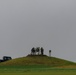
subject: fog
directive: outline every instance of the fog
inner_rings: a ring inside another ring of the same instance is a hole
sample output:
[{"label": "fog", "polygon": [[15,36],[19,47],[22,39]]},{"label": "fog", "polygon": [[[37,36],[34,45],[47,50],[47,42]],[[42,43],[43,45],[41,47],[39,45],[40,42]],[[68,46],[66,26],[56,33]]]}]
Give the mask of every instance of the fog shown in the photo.
[{"label": "fog", "polygon": [[45,51],[45,54],[49,55],[49,50],[52,50],[52,56],[76,62],[76,28],[76,0],[0,0],[0,58],[2,58],[2,56],[11,56],[12,58],[16,58],[25,56],[29,54],[32,47],[43,47]]}]

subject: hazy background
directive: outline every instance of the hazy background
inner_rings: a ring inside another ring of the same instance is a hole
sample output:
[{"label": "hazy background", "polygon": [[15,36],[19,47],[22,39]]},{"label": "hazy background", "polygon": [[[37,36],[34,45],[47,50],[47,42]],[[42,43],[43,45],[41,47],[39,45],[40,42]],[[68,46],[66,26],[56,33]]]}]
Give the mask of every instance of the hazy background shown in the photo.
[{"label": "hazy background", "polygon": [[32,47],[43,47],[45,50],[45,54],[49,55],[49,51],[51,48],[52,52],[52,56],[61,58],[71,60],[76,62],[76,0],[0,0],[0,58],[5,55],[10,56],[14,58],[26,56],[28,54],[29,54]]}]

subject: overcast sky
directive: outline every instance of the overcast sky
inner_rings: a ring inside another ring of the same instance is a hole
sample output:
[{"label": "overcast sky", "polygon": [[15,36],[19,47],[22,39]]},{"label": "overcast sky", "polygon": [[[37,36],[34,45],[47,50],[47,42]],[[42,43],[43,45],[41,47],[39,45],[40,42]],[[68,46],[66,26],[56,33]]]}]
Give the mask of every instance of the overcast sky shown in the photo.
[{"label": "overcast sky", "polygon": [[5,55],[8,56],[12,56],[10,57],[16,58],[25,56],[30,53],[31,48],[34,47],[43,47],[45,50],[45,54],[49,55],[49,50],[52,50],[52,56],[57,57],[64,59],[68,59],[68,60],[76,62],[76,0],[0,0],[0,58]]}]

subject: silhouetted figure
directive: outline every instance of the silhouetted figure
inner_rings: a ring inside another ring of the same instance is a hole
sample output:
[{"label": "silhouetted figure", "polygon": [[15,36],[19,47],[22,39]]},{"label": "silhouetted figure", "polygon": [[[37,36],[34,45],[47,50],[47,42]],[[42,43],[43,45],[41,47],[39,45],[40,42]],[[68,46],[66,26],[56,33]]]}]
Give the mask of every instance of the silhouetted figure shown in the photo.
[{"label": "silhouetted figure", "polygon": [[44,55],[44,50],[42,46],[41,49],[41,55]]},{"label": "silhouetted figure", "polygon": [[51,50],[49,50],[49,56],[51,56]]},{"label": "silhouetted figure", "polygon": [[36,49],[36,53],[37,51],[39,56],[40,48],[41,47],[37,47]]},{"label": "silhouetted figure", "polygon": [[31,54],[33,55],[37,54],[36,53],[34,46],[31,50]]}]

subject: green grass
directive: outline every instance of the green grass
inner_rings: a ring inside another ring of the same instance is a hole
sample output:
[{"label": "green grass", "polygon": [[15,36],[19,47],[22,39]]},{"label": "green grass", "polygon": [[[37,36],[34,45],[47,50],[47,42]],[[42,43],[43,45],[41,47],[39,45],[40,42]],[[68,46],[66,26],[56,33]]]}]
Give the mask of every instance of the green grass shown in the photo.
[{"label": "green grass", "polygon": [[41,73],[46,72],[44,73],[49,72],[75,72],[76,70],[76,68],[59,68],[47,66],[43,66],[42,64],[42,66],[34,65],[29,65],[25,66],[0,66],[0,73],[32,73],[30,72],[34,73],[37,72]]},{"label": "green grass", "polygon": [[[55,57],[41,56],[26,56],[28,57],[23,57],[15,59],[1,63],[0,64],[0,75],[11,75],[9,74],[14,75],[76,75],[76,66],[75,68],[76,64],[76,63],[69,61],[61,59]],[[68,67],[64,68],[63,67],[65,66],[71,66],[71,68]]]},{"label": "green grass", "polygon": [[0,75],[11,75],[9,74],[14,75],[76,75],[76,68],[58,68],[46,66],[41,65],[43,66],[33,65],[27,65],[25,66],[0,66]]},{"label": "green grass", "polygon": [[34,69],[36,68],[23,68],[25,69],[21,68],[3,68],[5,69],[0,68],[0,75],[11,75],[9,74],[14,75],[76,75],[76,69],[70,69],[56,68],[43,68],[45,69],[38,68]]},{"label": "green grass", "polygon": [[41,56],[26,56],[28,57],[23,57],[15,59],[1,63],[0,62],[0,66],[4,65],[2,66],[6,65],[4,66],[19,66],[17,65],[21,66],[32,65],[37,65],[40,66],[38,65],[42,66],[40,65],[47,66],[55,67],[58,66],[62,66],[66,65],[64,66],[69,65],[75,65],[76,67],[76,63],[69,61],[61,59],[55,57]]},{"label": "green grass", "polygon": [[57,73],[51,72],[44,72],[40,73],[36,72],[37,73],[0,73],[0,75],[11,75],[9,74],[14,75],[76,75],[76,71],[74,74],[74,72],[68,73],[70,72],[64,72],[66,73],[62,72],[64,73],[60,72],[55,72]]}]

